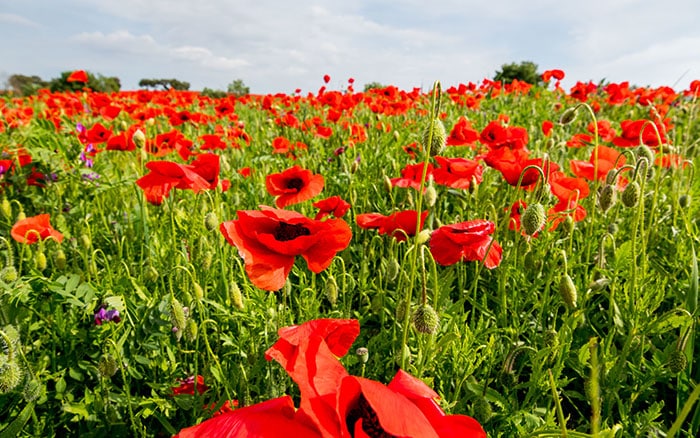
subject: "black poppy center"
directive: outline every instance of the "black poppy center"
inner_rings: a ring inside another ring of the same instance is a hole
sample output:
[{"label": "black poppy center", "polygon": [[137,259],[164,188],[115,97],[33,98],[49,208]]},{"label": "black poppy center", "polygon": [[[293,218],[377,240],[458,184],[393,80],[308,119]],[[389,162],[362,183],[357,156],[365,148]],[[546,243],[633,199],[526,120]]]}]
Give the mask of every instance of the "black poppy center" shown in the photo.
[{"label": "black poppy center", "polygon": [[373,438],[392,438],[395,436],[386,432],[381,426],[376,413],[369,404],[365,397],[361,394],[356,406],[349,411],[346,420],[346,425],[351,435],[354,436],[355,423],[360,419],[362,419],[362,429],[367,435]]},{"label": "black poppy center", "polygon": [[290,189],[300,190],[304,185],[304,181],[300,178],[296,177],[288,180],[286,186]]},{"label": "black poppy center", "polygon": [[274,234],[275,239],[279,241],[287,241],[295,239],[300,236],[307,236],[311,234],[310,230],[301,224],[289,224],[284,222],[280,222],[279,225],[275,231]]}]

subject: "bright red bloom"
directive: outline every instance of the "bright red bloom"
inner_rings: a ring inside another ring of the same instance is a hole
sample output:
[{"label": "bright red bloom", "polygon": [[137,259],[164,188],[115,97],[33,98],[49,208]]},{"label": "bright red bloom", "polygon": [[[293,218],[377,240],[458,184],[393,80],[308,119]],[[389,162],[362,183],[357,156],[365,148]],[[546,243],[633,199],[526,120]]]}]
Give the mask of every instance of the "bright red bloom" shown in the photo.
[{"label": "bright red bloom", "polygon": [[67,77],[66,81],[69,82],[78,82],[87,83],[89,79],[87,73],[83,70],[75,70]]},{"label": "bright red bloom", "polygon": [[[417,211],[413,210],[406,210],[397,212],[387,216],[377,213],[371,213],[357,214],[356,219],[357,225],[365,229],[378,229],[379,234],[387,234],[393,237],[398,241],[404,241],[409,237],[415,235],[417,222]],[[425,220],[428,214],[427,210],[421,214],[420,226],[419,230],[423,228]]]},{"label": "bright red bloom", "polygon": [[654,123],[648,120],[626,120],[621,122],[622,134],[612,139],[614,145],[622,147],[633,147],[642,144],[649,146],[658,146],[660,140],[662,144],[667,142],[665,135],[665,126]]},{"label": "bright red bloom", "polygon": [[550,135],[554,125],[552,121],[550,120],[544,120],[542,124],[542,131],[545,136],[549,136]]},{"label": "bright red bloom", "polygon": [[[404,188],[410,187],[419,190],[424,166],[424,163],[414,164],[406,165],[401,171],[401,178],[392,178],[390,179],[392,186]],[[433,172],[433,164],[428,164],[426,176],[426,182]]]},{"label": "bright red bloom", "polygon": [[444,266],[453,264],[463,261],[483,261],[485,266],[489,269],[493,269],[501,263],[502,248],[491,236],[495,229],[495,224],[489,221],[478,219],[440,227],[432,233],[430,241],[430,250],[436,262]]},{"label": "bright red bloom", "polygon": [[577,176],[584,178],[590,181],[595,180],[603,180],[611,169],[622,167],[625,163],[625,156],[615,149],[601,145],[592,151],[589,161],[575,160],[570,160],[571,171]]},{"label": "bright red bloom", "polygon": [[195,390],[195,386],[198,393],[203,394],[208,388],[204,383],[204,378],[200,375],[195,376],[191,376],[186,379],[179,380],[179,384],[177,387],[173,387],[172,390],[174,395],[178,395],[185,394],[194,395]]},{"label": "bright red bloom", "polygon": [[560,201],[568,201],[573,200],[578,202],[589,195],[590,191],[589,187],[585,179],[581,178],[568,177],[562,172],[557,171],[551,173],[549,178],[550,190]]},{"label": "bright red bloom", "polygon": [[318,174],[314,174],[309,170],[302,169],[300,166],[295,166],[280,173],[272,174],[266,177],[266,186],[268,193],[277,197],[275,202],[278,208],[282,208],[308,200],[320,194],[324,186],[324,179],[322,175]]},{"label": "bright red bloom", "polygon": [[552,70],[547,70],[542,73],[542,79],[544,82],[548,82],[552,79],[550,78],[554,78],[557,80],[563,80],[565,76],[565,72],[559,69],[550,69]]},{"label": "bright red bloom", "polygon": [[328,74],[325,74],[323,77],[324,84],[325,83],[329,83],[331,78]]},{"label": "bright red bloom", "polygon": [[510,208],[505,210],[510,210],[509,217],[509,229],[512,230],[517,231],[521,229],[521,217],[527,207],[527,202],[520,200],[514,202]]},{"label": "bright red bloom", "polygon": [[295,212],[262,206],[260,211],[238,211],[238,219],[221,223],[220,229],[227,241],[237,247],[244,260],[247,274],[254,285],[265,290],[274,291],[282,288],[298,254],[306,260],[309,269],[316,274],[328,267],[337,253],[348,246],[352,236],[351,228],[341,219],[331,219],[323,221],[313,220]]},{"label": "bright red bloom", "polygon": [[204,438],[211,437],[244,438],[252,437],[267,438],[278,438],[282,430],[287,436],[300,437],[322,437],[314,428],[304,424],[296,413],[292,398],[288,395],[253,405],[237,409],[214,417],[198,425],[181,430],[176,436],[180,438]]},{"label": "bright red bloom", "polygon": [[45,240],[51,238],[60,243],[63,239],[63,235],[52,227],[50,223],[50,214],[41,214],[36,216],[30,217],[17,221],[13,226],[11,230],[11,235],[13,239],[20,243],[31,244],[35,243],[40,240]]},{"label": "bright red bloom", "polygon": [[490,149],[506,148],[515,149],[525,149],[529,140],[526,128],[514,126],[503,126],[500,120],[496,120],[489,123],[482,131],[478,140]]},{"label": "bright red bloom", "polygon": [[472,126],[469,120],[465,117],[460,117],[456,124],[453,127],[447,139],[446,145],[451,146],[469,146],[474,144],[479,138],[479,134]]},{"label": "bright red bloom", "polygon": [[435,160],[439,167],[435,168],[432,173],[434,180],[436,184],[442,185],[458,189],[470,189],[472,182],[478,184],[482,182],[483,169],[479,162],[463,158],[447,158],[436,155]]},{"label": "bright red bloom", "polygon": [[348,203],[339,196],[333,196],[319,201],[312,204],[315,207],[319,209],[319,211],[314,220],[320,220],[327,216],[332,214],[334,217],[339,218],[345,215],[350,208],[350,204]]},{"label": "bright red bloom", "polygon": [[553,207],[548,210],[548,221],[550,224],[549,231],[555,230],[558,226],[560,224],[565,221],[567,216],[571,216],[574,221],[577,222],[582,221],[587,215],[586,210],[573,199],[570,200],[561,200]]},{"label": "bright red bloom", "polygon": [[151,172],[136,181],[137,185],[143,189],[148,202],[159,206],[164,198],[168,197],[172,188],[191,189],[196,193],[203,190],[216,188],[218,184],[219,166],[219,156],[215,154],[200,154],[192,163],[188,165],[167,161],[154,161],[147,163],[146,167]]},{"label": "bright red bloom", "polygon": [[92,143],[97,144],[105,142],[109,140],[112,135],[112,131],[108,129],[98,122],[89,129],[82,132],[79,136],[80,140],[84,143]]},{"label": "bright red bloom", "polygon": [[[535,184],[540,179],[540,173],[532,167],[525,172],[525,168],[529,166],[537,166],[543,169],[546,173],[555,171],[560,168],[556,163],[550,162],[545,162],[540,158],[529,158],[529,154],[527,150],[521,149],[498,148],[489,151],[484,158],[485,163],[500,172],[509,185],[516,186],[520,180],[520,187],[526,188]],[[520,179],[522,173],[522,181]]]}]

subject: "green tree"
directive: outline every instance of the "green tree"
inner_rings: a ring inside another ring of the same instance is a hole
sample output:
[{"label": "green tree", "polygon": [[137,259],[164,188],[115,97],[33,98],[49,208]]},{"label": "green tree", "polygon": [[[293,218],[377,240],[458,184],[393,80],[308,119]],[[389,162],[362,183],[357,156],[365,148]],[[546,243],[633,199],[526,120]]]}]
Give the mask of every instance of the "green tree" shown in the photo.
[{"label": "green tree", "polygon": [[156,89],[160,87],[164,90],[172,89],[177,90],[184,91],[189,90],[190,86],[190,82],[182,81],[175,79],[140,79],[138,86],[144,88],[151,88]]},{"label": "green tree", "polygon": [[79,91],[85,88],[98,92],[118,92],[122,86],[118,77],[107,77],[100,74],[94,74],[86,71],[88,78],[88,83],[86,84],[79,82],[68,82],[67,80],[72,72],[70,71],[64,71],[58,78],[54,78],[47,84],[49,89],[53,92],[75,91]]},{"label": "green tree", "polygon": [[43,80],[37,75],[29,76],[18,74],[13,74],[8,78],[6,87],[14,94],[22,96],[27,96],[35,94],[40,88],[47,88],[49,83]]},{"label": "green tree", "polygon": [[502,64],[501,70],[497,71],[494,77],[494,81],[507,83],[511,83],[514,79],[536,85],[541,83],[541,74],[537,72],[538,65],[530,61],[522,61],[518,63]]},{"label": "green tree", "polygon": [[381,89],[385,88],[385,85],[384,85],[379,82],[374,81],[372,82],[366,83],[364,86],[364,92],[366,92],[372,89]]},{"label": "green tree", "polygon": [[236,79],[228,85],[228,93],[232,94],[237,97],[241,97],[250,93],[249,87],[245,85],[242,79]]}]

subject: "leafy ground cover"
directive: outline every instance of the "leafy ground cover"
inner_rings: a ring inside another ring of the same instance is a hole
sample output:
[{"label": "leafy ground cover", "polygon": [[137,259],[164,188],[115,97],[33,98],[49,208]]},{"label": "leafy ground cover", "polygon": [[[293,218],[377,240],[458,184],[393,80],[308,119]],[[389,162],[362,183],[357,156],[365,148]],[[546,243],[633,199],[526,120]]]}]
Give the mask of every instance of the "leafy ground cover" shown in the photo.
[{"label": "leafy ground cover", "polygon": [[421,436],[696,436],[700,433],[698,320],[698,179],[693,175],[700,134],[697,118],[700,81],[686,89],[630,87],[628,83],[578,83],[568,91],[558,85],[564,72],[548,71],[543,86],[486,81],[426,90],[388,87],[356,92],[351,79],[343,90],[217,98],[186,91],[162,91],[49,93],[0,100],[0,257],[0,433],[9,436],[150,436],[229,431],[235,419],[244,435],[263,425],[313,436],[416,435]]}]

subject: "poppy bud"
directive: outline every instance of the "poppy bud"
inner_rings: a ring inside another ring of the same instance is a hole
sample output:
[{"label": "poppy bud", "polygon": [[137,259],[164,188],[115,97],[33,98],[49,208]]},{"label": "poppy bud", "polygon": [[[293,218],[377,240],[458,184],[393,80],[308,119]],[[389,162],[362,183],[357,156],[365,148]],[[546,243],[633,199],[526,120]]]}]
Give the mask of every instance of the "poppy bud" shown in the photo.
[{"label": "poppy bud", "polygon": [[565,110],[560,119],[560,123],[561,125],[565,125],[569,124],[575,120],[577,107],[570,107]]},{"label": "poppy bud", "polygon": [[210,269],[213,262],[213,254],[212,252],[207,250],[203,255],[202,260],[202,268],[204,271],[208,271]]},{"label": "poppy bud", "polygon": [[521,225],[523,230],[527,235],[532,236],[537,232],[542,229],[546,221],[546,213],[542,204],[538,203],[535,203],[528,206],[521,216]]},{"label": "poppy bud", "polygon": [[0,394],[4,394],[8,393],[18,386],[23,377],[23,371],[20,365],[14,360],[7,360],[0,368]]},{"label": "poppy bud", "polygon": [[623,205],[629,208],[635,207],[639,201],[641,190],[640,185],[635,181],[633,181],[627,185],[623,191],[621,196],[621,200]]},{"label": "poppy bud", "polygon": [[157,269],[151,265],[150,265],[146,267],[144,274],[145,279],[150,282],[156,282],[159,276],[159,273]]},{"label": "poppy bud", "polygon": [[185,340],[188,342],[193,342],[196,340],[198,332],[198,328],[196,323],[193,319],[189,318],[187,322],[184,333]]},{"label": "poppy bud", "polygon": [[182,336],[184,330],[186,326],[186,318],[184,309],[178,298],[172,297],[170,301],[170,306],[169,313],[170,321],[173,327],[177,339],[180,340]]},{"label": "poppy bud", "polygon": [[687,194],[686,194],[679,196],[678,202],[680,207],[683,208],[687,208],[690,204],[691,200],[691,196]]},{"label": "poppy bud", "polygon": [[116,359],[110,354],[106,354],[101,357],[97,367],[101,377],[106,378],[110,378],[115,375],[118,369],[118,365]]},{"label": "poppy bud", "polygon": [[384,175],[383,180],[384,188],[385,188],[387,192],[391,192],[393,187],[393,185],[390,178],[388,176]]},{"label": "poppy bud", "polygon": [[4,219],[10,219],[12,215],[12,210],[11,205],[7,198],[3,198],[1,203],[0,204],[0,212],[2,215]]},{"label": "poppy bud", "polygon": [[239,287],[236,282],[232,281],[229,286],[229,295],[232,305],[238,309],[243,311],[244,306],[242,294]]},{"label": "poppy bud", "polygon": [[65,253],[62,249],[58,249],[54,256],[54,263],[57,269],[61,270],[65,269],[67,262],[66,254]]},{"label": "poppy bud", "polygon": [[142,149],[145,147],[146,143],[146,137],[144,133],[139,129],[138,129],[133,133],[132,138],[132,140],[136,146],[137,148]]},{"label": "poppy bud", "polygon": [[493,411],[491,405],[488,401],[484,396],[479,396],[474,402],[473,406],[474,416],[477,421],[482,424],[488,422],[493,415]]},{"label": "poppy bud", "polygon": [[614,186],[609,184],[605,184],[601,189],[599,193],[598,201],[601,208],[604,213],[609,209],[615,204],[616,198],[616,192]]},{"label": "poppy bud", "polygon": [[644,158],[646,159],[646,163],[649,164],[654,162],[654,153],[652,149],[643,143],[642,145],[640,145],[636,148],[637,156],[637,160]]},{"label": "poppy bud", "polygon": [[355,352],[357,356],[358,356],[363,364],[368,362],[368,349],[364,347],[358,347]]},{"label": "poppy bud", "polygon": [[675,348],[671,353],[667,364],[671,372],[675,374],[682,372],[686,369],[688,361],[687,358],[683,352]]},{"label": "poppy bud", "polygon": [[617,175],[617,171],[616,169],[612,169],[606,174],[606,178],[605,183],[608,185],[615,185],[615,180]]},{"label": "poppy bud", "polygon": [[524,257],[524,267],[533,271],[534,272],[538,272],[541,270],[543,263],[542,257],[538,254],[533,251],[528,251]]},{"label": "poppy bud", "polygon": [[356,159],[352,161],[350,168],[350,172],[351,174],[355,174],[359,168],[360,162],[360,156],[358,155]]},{"label": "poppy bud", "polygon": [[18,213],[16,218],[16,222],[18,222],[22,220],[26,219],[26,215],[24,211],[22,210],[21,209]]},{"label": "poppy bud", "polygon": [[438,331],[440,324],[439,316],[435,310],[428,304],[421,304],[416,310],[413,315],[413,323],[415,328],[419,333],[430,334],[434,334]]},{"label": "poppy bud", "polygon": [[435,188],[431,183],[426,189],[425,193],[424,194],[424,198],[428,207],[432,207],[435,205],[437,198],[437,192]]},{"label": "poppy bud", "polygon": [[423,244],[429,241],[432,234],[432,230],[424,229],[425,230],[421,230],[417,236],[416,243],[419,245]]},{"label": "poppy bud", "polygon": [[219,226],[219,221],[217,216],[214,212],[210,212],[205,215],[204,221],[205,225],[205,226],[208,231],[218,230]]},{"label": "poppy bud", "polygon": [[615,224],[614,222],[610,224],[609,224],[607,228],[608,233],[612,235],[615,235],[619,229],[619,227],[616,222]]},{"label": "poppy bud", "polygon": [[338,297],[338,288],[337,283],[334,277],[331,274],[326,281],[324,289],[324,293],[330,304],[334,306],[336,304]]},{"label": "poppy bud", "polygon": [[85,249],[89,249],[91,245],[91,240],[89,236],[85,234],[82,234],[80,237],[80,242],[81,246]]},{"label": "poppy bud", "polygon": [[1,280],[6,283],[11,283],[15,282],[18,278],[18,274],[16,269],[12,266],[7,266],[0,271],[0,280]]},{"label": "poppy bud", "polygon": [[46,269],[47,265],[47,260],[46,256],[43,251],[38,251],[35,256],[35,266],[37,270],[42,271]]},{"label": "poppy bud", "polygon": [[397,302],[396,309],[396,319],[399,321],[403,321],[406,316],[406,312],[408,311],[408,304],[406,300],[405,299],[401,299]]},{"label": "poppy bud", "polygon": [[193,286],[193,291],[194,297],[198,302],[202,300],[204,297],[204,290],[200,284],[194,281]]},{"label": "poppy bud", "polygon": [[441,120],[434,118],[430,124],[429,122],[423,133],[422,144],[424,148],[429,150],[430,156],[435,156],[440,154],[443,150],[445,148],[447,135],[444,125]]},{"label": "poppy bud", "polygon": [[564,274],[560,280],[559,289],[560,294],[563,300],[567,306],[571,309],[575,309],[577,306],[577,291],[572,279],[568,274]]},{"label": "poppy bud", "polygon": [[396,279],[400,271],[400,266],[399,262],[395,259],[392,259],[387,262],[386,273],[387,279],[392,282]]},{"label": "poppy bud", "polygon": [[29,403],[34,402],[40,399],[45,393],[45,388],[43,384],[37,379],[32,378],[27,380],[23,388],[22,392],[22,396],[25,402]]}]

